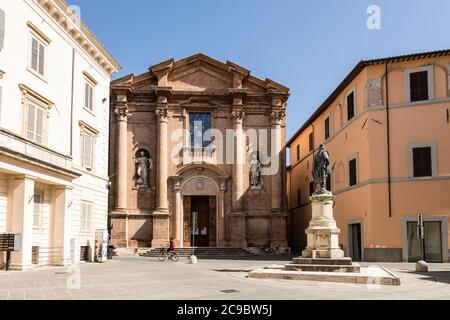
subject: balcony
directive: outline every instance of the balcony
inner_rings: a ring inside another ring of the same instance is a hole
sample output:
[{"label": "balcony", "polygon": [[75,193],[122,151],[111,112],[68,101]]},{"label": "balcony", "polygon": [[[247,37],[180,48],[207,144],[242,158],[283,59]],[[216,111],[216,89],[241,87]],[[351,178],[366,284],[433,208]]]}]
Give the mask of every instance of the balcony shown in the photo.
[{"label": "balcony", "polygon": [[14,133],[2,128],[0,131],[0,153],[26,161],[28,161],[36,165],[59,171],[67,174],[76,175],[72,170],[72,159],[71,157],[52,150],[47,147],[37,144],[22,137]]},{"label": "balcony", "polygon": [[216,151],[216,147],[183,147],[183,165],[190,164],[199,164],[204,163],[213,164],[217,164]]}]

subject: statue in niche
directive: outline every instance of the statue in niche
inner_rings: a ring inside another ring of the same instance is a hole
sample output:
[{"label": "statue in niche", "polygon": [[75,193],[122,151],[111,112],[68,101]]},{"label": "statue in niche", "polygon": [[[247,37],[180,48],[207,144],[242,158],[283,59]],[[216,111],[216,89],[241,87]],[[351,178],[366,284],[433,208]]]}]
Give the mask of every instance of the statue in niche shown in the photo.
[{"label": "statue in niche", "polygon": [[326,188],[326,182],[328,177],[331,172],[330,167],[330,161],[329,154],[324,145],[321,144],[318,152],[314,159],[313,168],[312,172],[315,185],[315,191],[314,195],[332,194]]},{"label": "statue in niche", "polygon": [[250,183],[251,187],[256,188],[254,187],[258,188],[262,186],[262,178],[261,173],[262,169],[262,165],[259,159],[259,157],[257,152],[253,152],[251,156],[250,163]]},{"label": "statue in niche", "polygon": [[147,188],[149,187],[149,183],[150,173],[153,168],[153,164],[151,159],[146,153],[146,151],[142,150],[138,152],[138,155],[134,162],[137,164],[136,176],[138,177],[136,183],[138,187],[142,187]]}]

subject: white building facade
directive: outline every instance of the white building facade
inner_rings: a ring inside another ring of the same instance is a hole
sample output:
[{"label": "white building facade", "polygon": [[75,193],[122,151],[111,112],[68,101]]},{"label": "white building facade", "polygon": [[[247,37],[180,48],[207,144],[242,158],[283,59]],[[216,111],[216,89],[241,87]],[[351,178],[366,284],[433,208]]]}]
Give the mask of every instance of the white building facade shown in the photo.
[{"label": "white building facade", "polygon": [[[16,0],[0,2],[0,233],[11,233],[20,234],[20,251],[11,253],[11,269],[26,270],[39,265],[67,265],[84,260],[93,261],[96,232],[107,229],[108,191],[109,91],[111,75],[121,67],[63,0]],[[0,265],[5,264],[6,254],[0,251]]]}]

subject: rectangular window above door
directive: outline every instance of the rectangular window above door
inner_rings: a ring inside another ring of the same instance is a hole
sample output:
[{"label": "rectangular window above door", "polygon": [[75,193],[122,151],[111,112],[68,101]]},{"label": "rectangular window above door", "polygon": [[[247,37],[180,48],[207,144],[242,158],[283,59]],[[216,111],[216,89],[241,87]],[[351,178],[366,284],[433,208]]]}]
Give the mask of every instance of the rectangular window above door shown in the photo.
[{"label": "rectangular window above door", "polygon": [[209,146],[212,142],[211,135],[212,124],[211,117],[211,113],[189,113],[189,121],[190,141],[191,147],[198,148],[205,148]]}]

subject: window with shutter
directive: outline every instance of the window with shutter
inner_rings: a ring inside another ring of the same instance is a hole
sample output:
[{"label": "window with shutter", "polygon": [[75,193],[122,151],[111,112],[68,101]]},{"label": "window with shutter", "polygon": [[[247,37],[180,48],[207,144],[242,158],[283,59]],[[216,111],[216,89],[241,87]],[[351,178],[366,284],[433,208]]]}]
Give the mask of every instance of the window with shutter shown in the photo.
[{"label": "window with shutter", "polygon": [[356,158],[349,161],[349,186],[353,186],[357,184],[357,162]]},{"label": "window with shutter", "polygon": [[38,63],[39,49],[39,45],[38,41],[34,38],[32,39],[32,43],[31,62],[31,68],[36,71],[38,70]]},{"label": "window with shutter", "polygon": [[40,227],[41,225],[41,215],[44,196],[43,192],[39,191],[35,191],[33,199],[33,205],[34,203],[33,210],[33,227]]},{"label": "window with shutter", "polygon": [[34,71],[40,75],[45,76],[46,51],[46,45],[40,41],[37,37],[32,36],[31,41],[30,65],[29,67]]},{"label": "window with shutter", "polygon": [[94,111],[94,89],[93,85],[86,81],[85,84],[84,104],[84,107],[90,111]]},{"label": "window with shutter", "polygon": [[31,140],[39,144],[44,144],[44,123],[45,119],[44,117],[45,113],[44,110],[30,103],[27,106],[26,132],[27,139]]},{"label": "window with shutter", "polygon": [[297,162],[300,161],[301,157],[301,152],[300,145],[297,145],[296,149],[297,157],[296,155],[297,159]]},{"label": "window with shutter", "polygon": [[82,150],[82,165],[88,169],[92,169],[93,165],[93,150],[94,138],[90,135],[86,133],[83,133],[82,138],[83,147]]},{"label": "window with shutter", "polygon": [[428,72],[426,71],[422,71],[420,72],[416,72],[410,73],[410,94],[411,102],[428,100],[429,98],[428,85]]},{"label": "window with shutter", "polygon": [[311,132],[309,135],[309,150],[310,152],[314,150],[314,132]]},{"label": "window with shutter", "polygon": [[326,188],[328,191],[332,191],[331,188],[331,174],[329,174],[326,181]]},{"label": "window with shutter", "polygon": [[347,111],[348,121],[349,121],[354,118],[355,114],[355,101],[354,96],[355,98],[354,91],[347,96]]},{"label": "window with shutter", "polygon": [[414,177],[428,177],[432,176],[432,164],[431,147],[417,147],[413,149],[413,173]]},{"label": "window with shutter", "polygon": [[311,181],[309,185],[310,196],[312,196],[314,194],[315,190],[315,185],[313,181]]},{"label": "window with shutter", "polygon": [[91,203],[83,202],[81,206],[80,221],[80,230],[83,231],[90,231],[91,227],[92,217],[92,205]]},{"label": "window with shutter", "polygon": [[327,140],[330,136],[330,119],[328,116],[325,120],[324,124],[325,140]]}]

